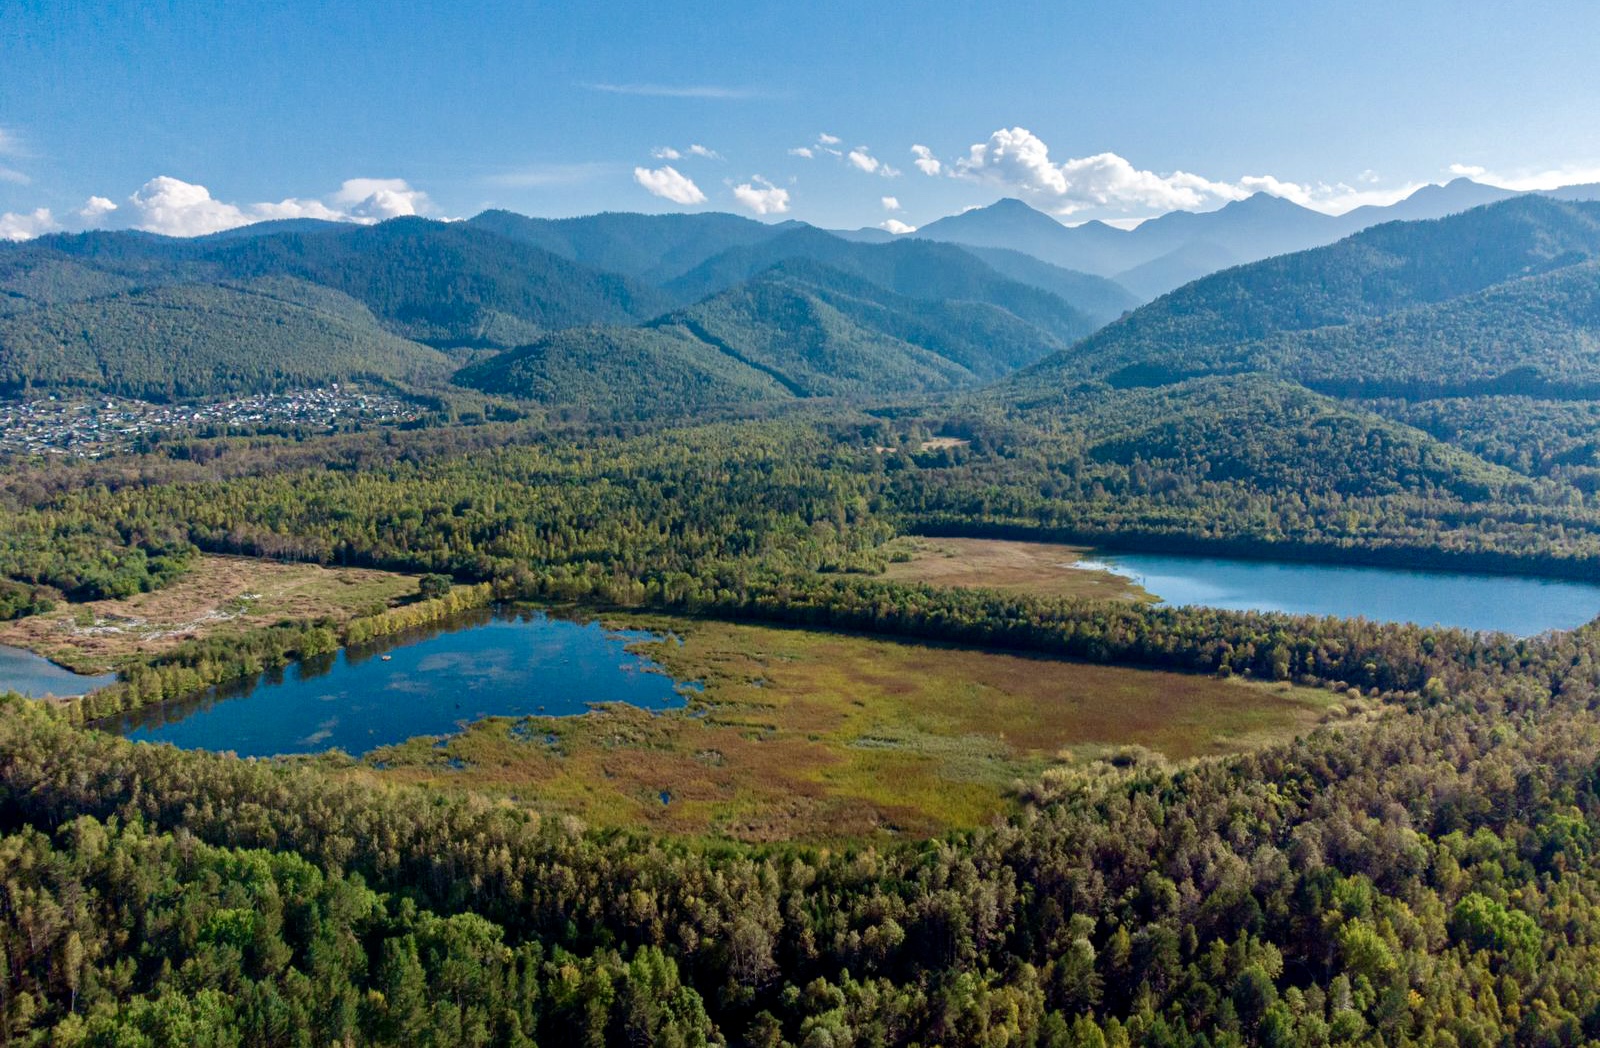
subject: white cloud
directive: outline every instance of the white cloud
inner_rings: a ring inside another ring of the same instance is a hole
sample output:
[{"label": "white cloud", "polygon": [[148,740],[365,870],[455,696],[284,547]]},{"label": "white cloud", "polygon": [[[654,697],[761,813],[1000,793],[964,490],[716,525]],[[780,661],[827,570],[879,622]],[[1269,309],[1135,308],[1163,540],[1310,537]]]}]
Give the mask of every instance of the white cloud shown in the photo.
[{"label": "white cloud", "polygon": [[699,143],[695,143],[682,150],[669,146],[665,146],[652,150],[652,157],[656,159],[673,161],[682,159],[689,156],[713,160],[723,160],[722,154]]},{"label": "white cloud", "polygon": [[1550,190],[1570,185],[1582,185],[1600,182],[1600,166],[1587,165],[1569,165],[1558,168],[1539,171],[1525,170],[1516,173],[1496,172],[1482,166],[1453,163],[1448,169],[1452,175],[1465,177],[1490,185],[1517,191],[1533,191]]},{"label": "white cloud", "polygon": [[[1057,215],[1069,215],[1088,210],[1143,216],[1177,210],[1206,210],[1262,192],[1329,214],[1340,214],[1366,204],[1388,205],[1411,194],[1421,183],[1379,189],[1376,174],[1363,172],[1360,189],[1344,183],[1299,183],[1268,175],[1249,175],[1234,181],[1216,180],[1180,170],[1164,174],[1138,168],[1118,154],[1108,152],[1056,162],[1051,159],[1047,144],[1023,127],[996,130],[986,142],[975,144],[949,171],[955,177],[1004,186],[1029,196]],[[930,174],[936,173],[938,161],[920,147],[913,147],[919,168]]]},{"label": "white cloud", "polygon": [[901,205],[897,197],[891,196],[882,196],[881,201],[882,205],[886,210],[893,211],[901,210]]},{"label": "white cloud", "polygon": [[910,233],[915,231],[917,227],[908,224],[899,220],[891,218],[879,223],[879,228],[884,229],[892,234],[899,235]]},{"label": "white cloud", "polygon": [[788,150],[789,155],[806,159],[814,159],[814,153],[812,149],[808,147],[799,147]]},{"label": "white cloud", "polygon": [[91,196],[76,213],[79,219],[89,226],[94,226],[107,215],[117,210],[119,206],[111,200],[102,196]]},{"label": "white cloud", "polygon": [[733,195],[740,204],[759,215],[786,213],[789,209],[789,191],[776,186],[760,176],[752,176],[752,182],[741,184],[733,188]]},{"label": "white cloud", "polygon": [[58,231],[62,228],[53,218],[51,211],[46,208],[40,208],[28,213],[7,212],[0,215],[0,240],[13,241],[27,240],[45,234]]},{"label": "white cloud", "polygon": [[127,200],[133,218],[130,224],[135,228],[164,235],[186,237],[212,233],[246,224],[251,220],[238,206],[213,199],[206,187],[168,176],[159,176],[146,183]]},{"label": "white cloud", "polygon": [[[1245,176],[1238,181],[1240,187],[1251,192],[1263,192],[1327,214],[1340,215],[1357,207],[1369,205],[1386,206],[1408,197],[1424,184],[1413,182],[1397,187],[1359,189],[1344,183],[1325,183],[1305,184],[1286,181],[1269,175],[1259,176]],[[1370,185],[1370,181],[1362,178],[1358,179]]]},{"label": "white cloud", "polygon": [[849,163],[858,169],[869,174],[876,174],[889,178],[898,177],[901,172],[872,156],[865,145],[847,152],[846,158]]},{"label": "white cloud", "polygon": [[653,195],[684,205],[703,204],[707,198],[694,182],[669,165],[656,169],[634,168],[634,180]]},{"label": "white cloud", "polygon": [[[333,203],[342,205],[349,217],[358,221],[382,221],[389,218],[427,214],[433,211],[433,205],[426,193],[414,189],[403,179],[356,178],[344,181],[339,191],[332,196]],[[332,217],[327,215],[308,213],[302,217]],[[284,201],[279,207],[302,202]]]},{"label": "white cloud", "polygon": [[911,151],[915,158],[914,165],[924,174],[930,176],[936,176],[940,174],[943,166],[940,160],[934,157],[930,148],[919,143],[912,146]]},{"label": "white cloud", "polygon": [[1056,214],[1069,214],[1091,207],[1125,210],[1142,209],[1164,211],[1179,209],[1194,210],[1215,203],[1241,199],[1250,194],[1246,189],[1181,171],[1163,175],[1136,168],[1121,156],[1108,152],[1058,163],[1051,161],[1047,144],[1023,127],[996,130],[987,142],[972,145],[967,156],[957,161],[953,172],[959,177],[1008,185],[1043,199]]},{"label": "white cloud", "polygon": [[8,182],[19,185],[31,185],[32,179],[23,172],[0,164],[0,181]]},{"label": "white cloud", "polygon": [[840,144],[842,140],[838,137],[827,133],[819,133],[818,138],[818,142],[822,144],[836,146]]},{"label": "white cloud", "polygon": [[[294,198],[241,205],[214,198],[207,187],[162,174],[146,182],[120,206],[107,196],[93,195],[73,215],[72,228],[90,228],[107,225],[181,237],[203,235],[270,219],[308,218],[369,224],[396,217],[431,213],[435,209],[426,193],[410,186],[405,180],[362,178],[346,180],[336,192],[324,198]],[[25,215],[6,215],[7,239],[19,239],[62,228],[44,209]]]}]

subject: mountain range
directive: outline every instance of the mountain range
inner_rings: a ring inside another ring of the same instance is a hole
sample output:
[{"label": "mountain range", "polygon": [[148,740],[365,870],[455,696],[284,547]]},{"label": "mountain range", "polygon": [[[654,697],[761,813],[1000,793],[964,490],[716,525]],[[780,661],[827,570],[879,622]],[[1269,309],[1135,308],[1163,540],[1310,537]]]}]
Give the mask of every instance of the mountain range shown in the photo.
[{"label": "mountain range", "polygon": [[[1063,268],[1112,279],[1142,300],[1148,300],[1200,277],[1228,267],[1328,244],[1382,222],[1437,218],[1523,194],[1459,178],[1447,184],[1425,186],[1392,206],[1364,206],[1333,217],[1263,192],[1206,213],[1175,211],[1126,230],[1094,220],[1071,228],[1013,198],[927,224],[908,236],[986,248],[1011,248]],[[1564,200],[1600,199],[1600,185],[1569,186],[1545,195]]]}]

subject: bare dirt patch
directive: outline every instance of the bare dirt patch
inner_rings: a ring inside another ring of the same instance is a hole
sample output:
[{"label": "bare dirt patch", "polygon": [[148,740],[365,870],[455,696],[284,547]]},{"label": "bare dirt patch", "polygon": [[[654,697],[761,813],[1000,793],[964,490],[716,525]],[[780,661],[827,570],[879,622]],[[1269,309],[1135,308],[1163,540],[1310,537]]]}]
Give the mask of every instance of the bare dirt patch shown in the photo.
[{"label": "bare dirt patch", "polygon": [[48,613],[0,624],[0,642],[32,651],[81,672],[103,672],[171,648],[187,640],[249,630],[288,619],[301,620],[326,617],[339,621],[378,611],[417,591],[415,577],[362,568],[331,568],[310,564],[288,564],[243,557],[205,556],[182,579],[167,588],[122,599],[65,605]]}]

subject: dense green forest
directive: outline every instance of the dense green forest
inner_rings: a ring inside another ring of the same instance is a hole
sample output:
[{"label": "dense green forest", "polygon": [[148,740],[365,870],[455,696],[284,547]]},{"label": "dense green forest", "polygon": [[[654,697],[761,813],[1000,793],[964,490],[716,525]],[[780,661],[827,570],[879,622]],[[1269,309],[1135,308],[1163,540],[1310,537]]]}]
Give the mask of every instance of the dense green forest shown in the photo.
[{"label": "dense green forest", "polygon": [[[450,361],[437,351],[385,332],[366,308],[338,292],[288,278],[269,278],[247,284],[171,285],[72,302],[0,318],[0,390],[25,393],[31,388],[99,391],[153,400],[299,388],[358,378],[395,378],[419,384],[437,383],[450,371]],[[264,343],[278,348],[269,355],[256,352]]]},{"label": "dense green forest", "polygon": [[[1115,294],[1043,264],[909,240],[877,245],[717,216],[610,216],[550,222],[491,212],[466,225],[406,220],[363,229],[283,228],[191,241],[102,233],[0,247],[0,355],[8,384],[176,397],[378,374],[433,392],[440,409],[404,426],[172,435],[102,459],[14,455],[0,470],[0,619],[170,586],[206,552],[425,573],[417,600],[343,622],[306,616],[166,648],[85,700],[51,705],[0,696],[0,1043],[35,1045],[989,1045],[1010,1048],[1581,1045],[1600,1038],[1600,624],[1525,640],[1438,628],[953,589],[880,578],[898,535],[1104,540],[1148,548],[1593,578],[1600,563],[1600,422],[1593,397],[1594,208],[1520,199],[1436,222],[1384,225],[1328,248],[1238,268],[1181,289],[1078,341],[1097,321],[1065,293]],[[1177,764],[1129,753],[1065,764],[1012,786],[1005,816],[936,837],[765,843],[594,829],[540,801],[400,785],[339,756],[254,761],[117,740],[92,722],[503,599],[785,625],[1317,688],[1358,712],[1254,752]],[[445,348],[476,359],[444,381]]]}]

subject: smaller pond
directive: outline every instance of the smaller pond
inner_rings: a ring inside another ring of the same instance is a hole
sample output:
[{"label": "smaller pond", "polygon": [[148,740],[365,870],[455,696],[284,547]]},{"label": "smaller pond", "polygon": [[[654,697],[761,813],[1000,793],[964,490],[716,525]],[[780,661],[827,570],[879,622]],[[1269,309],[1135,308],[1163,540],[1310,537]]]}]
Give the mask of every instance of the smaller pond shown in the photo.
[{"label": "smaller pond", "polygon": [[62,698],[79,696],[115,681],[115,674],[95,675],[78,674],[30,652],[10,646],[0,645],[0,693],[14,691],[31,698],[43,698],[51,696]]},{"label": "smaller pond", "polygon": [[1106,570],[1128,577],[1166,604],[1343,617],[1444,626],[1531,636],[1551,629],[1573,629],[1600,615],[1600,584],[1532,577],[1435,572],[1333,564],[1232,559],[1201,556],[1097,551],[1093,559],[1080,561],[1078,566]]},{"label": "smaller pond", "polygon": [[191,700],[144,709],[96,725],[131,739],[255,756],[314,753],[336,748],[355,755],[418,736],[453,733],[463,724],[490,716],[581,715],[592,702],[624,702],[654,711],[683,705],[685,689],[649,659],[625,650],[634,641],[653,639],[650,633],[606,630],[599,625],[552,618],[530,609],[475,612],[437,628],[412,632],[211,690]]}]

